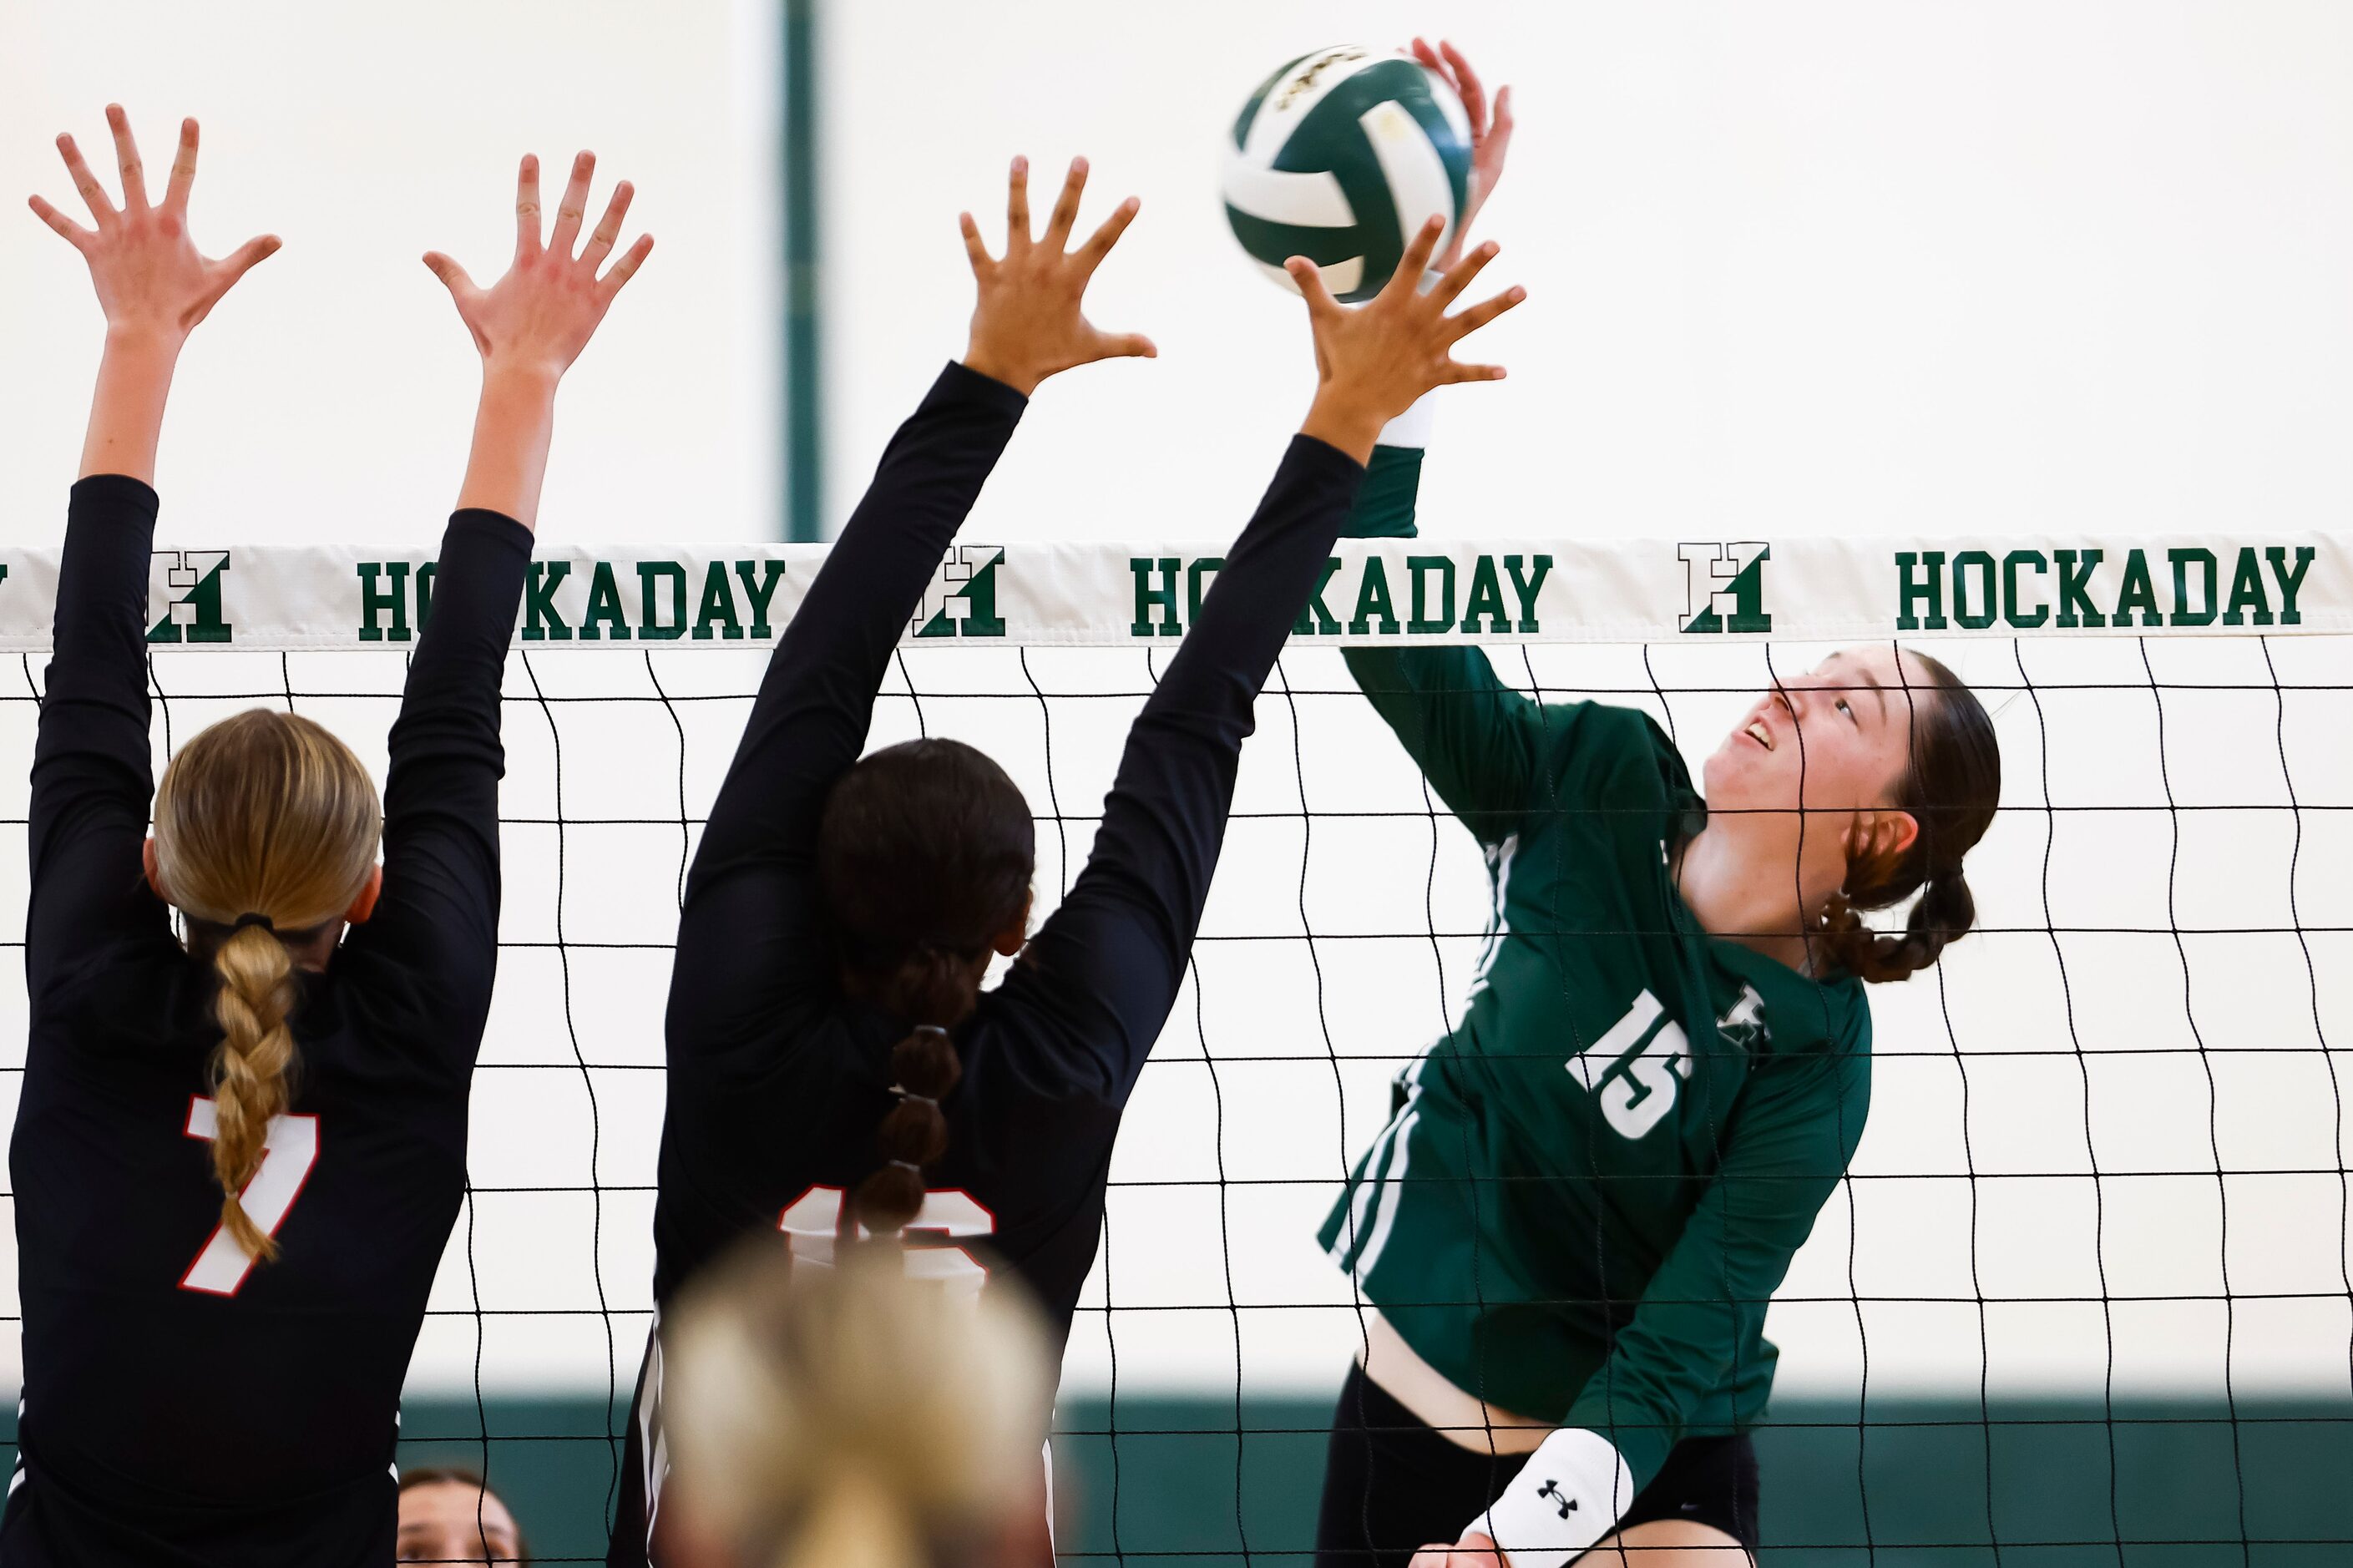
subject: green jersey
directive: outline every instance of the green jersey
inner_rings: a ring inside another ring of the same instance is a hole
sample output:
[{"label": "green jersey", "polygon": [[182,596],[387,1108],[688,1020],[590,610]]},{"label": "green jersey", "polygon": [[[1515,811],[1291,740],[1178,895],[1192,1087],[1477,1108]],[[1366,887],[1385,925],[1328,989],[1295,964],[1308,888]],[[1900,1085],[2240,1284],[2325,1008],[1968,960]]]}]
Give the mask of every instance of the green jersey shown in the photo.
[{"label": "green jersey", "polygon": [[[1414,1352],[1461,1390],[1513,1413],[1603,1433],[1645,1486],[1682,1436],[1732,1433],[1757,1419],[1768,1394],[1777,1352],[1761,1335],[1767,1303],[1854,1152],[1868,1109],[1870,1021],[1860,982],[1840,972],[1815,981],[1746,947],[1707,935],[1674,889],[1672,849],[1703,823],[1705,808],[1674,745],[1644,713],[1592,702],[1541,704],[1504,686],[1479,648],[1350,650],[1356,680],[1485,854],[1494,903],[1486,945],[1461,1019],[1398,1077],[1392,1119],[1356,1168],[1321,1231],[1321,1241]],[[1409,455],[1383,447],[1366,494],[1411,518],[1412,479],[1394,472]],[[1399,532],[1398,518],[1360,515],[1356,531]]]}]

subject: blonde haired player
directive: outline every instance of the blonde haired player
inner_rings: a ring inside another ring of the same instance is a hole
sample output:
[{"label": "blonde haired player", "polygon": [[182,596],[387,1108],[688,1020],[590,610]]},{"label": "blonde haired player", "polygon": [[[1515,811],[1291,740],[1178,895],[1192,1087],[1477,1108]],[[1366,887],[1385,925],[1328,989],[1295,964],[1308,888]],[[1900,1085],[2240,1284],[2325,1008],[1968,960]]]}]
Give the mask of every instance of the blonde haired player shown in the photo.
[{"label": "blonde haired player", "polygon": [[910,1276],[893,1249],[869,1247],[835,1269],[798,1271],[773,1244],[753,1244],[683,1293],[673,1327],[668,1396],[678,1501],[671,1552],[686,1568],[1014,1568],[1052,1559],[1037,1455],[1046,1435],[1054,1380],[1048,1337],[1025,1291],[1001,1284],[973,1300]]},{"label": "blonde haired player", "polygon": [[593,161],[582,154],[544,244],[534,161],[522,164],[513,266],[485,291],[445,257],[429,257],[480,350],[484,375],[469,468],[440,550],[433,611],[407,673],[381,814],[365,770],[333,735],[298,715],[248,711],[187,740],[156,789],[151,776],[146,652],[156,452],[167,392],[188,334],[278,240],[264,236],[217,262],[196,251],[187,227],[198,128],[185,121],[164,199],[153,204],[126,116],[111,107],[122,198],[112,202],[69,136],[58,142],[92,226],[35,197],[33,210],[84,256],[106,320],[106,342],[66,532],[48,676],[30,784],[27,1057],[11,1149],[26,1362],[17,1467],[0,1526],[0,1564],[376,1564],[392,1560],[398,1393],[464,1184],[469,1082],[492,989],[499,896],[500,689],[530,550],[558,383],[651,244],[644,237],[601,275],[629,201],[625,184],[575,257]]}]

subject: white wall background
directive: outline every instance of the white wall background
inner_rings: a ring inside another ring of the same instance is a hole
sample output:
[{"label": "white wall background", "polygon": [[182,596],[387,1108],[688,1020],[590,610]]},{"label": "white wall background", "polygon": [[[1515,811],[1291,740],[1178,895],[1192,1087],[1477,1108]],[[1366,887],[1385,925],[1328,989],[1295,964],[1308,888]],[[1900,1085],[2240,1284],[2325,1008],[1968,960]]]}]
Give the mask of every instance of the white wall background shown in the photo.
[{"label": "white wall background", "polygon": [[631,223],[656,235],[658,249],[565,384],[543,517],[547,527],[575,536],[776,537],[774,23],[760,0],[668,0],[657,6],[568,0],[424,0],[388,8],[241,0],[178,7],[113,0],[9,0],[0,21],[0,542],[54,538],[76,462],[101,323],[79,257],[23,207],[37,190],[69,211],[79,205],[52,142],[69,130],[112,187],[105,103],[125,104],[153,170],[165,170],[182,116],[197,116],[205,137],[193,213],[198,243],[217,255],[259,231],[279,232],[286,247],[247,279],[200,331],[182,364],[159,463],[168,523],[260,542],[335,536],[421,542],[435,538],[457,492],[478,382],[471,343],[420,254],[442,248],[487,283],[512,253],[513,170],[523,152],[540,153],[550,205],[575,149],[599,153],[597,201],[622,176],[638,187]]},{"label": "white wall background", "polygon": [[953,217],[961,206],[1000,224],[1003,162],[1018,150],[1047,172],[1083,151],[1098,171],[1092,216],[1132,190],[1145,210],[1097,284],[1099,321],[1156,334],[1162,359],[1099,369],[1047,391],[983,505],[999,533],[1220,535],[1239,525],[1307,395],[1311,369],[1299,308],[1239,260],[1217,202],[1217,140],[1261,76],[1309,47],[1444,29],[1518,100],[1523,129],[1484,229],[1505,245],[1493,275],[1530,287],[1530,301],[1480,340],[1514,379],[1449,396],[1430,489],[1432,529],[1721,537],[1943,527],[2170,526],[2341,521],[2353,500],[2353,11],[2324,0],[1785,0],[1757,5],[1362,0],[1138,7],[1057,0],[992,5],[913,0],[829,8],[827,55],[829,485],[838,516],[934,361],[958,351],[969,300]]},{"label": "white wall background", "polygon": [[[1100,280],[1097,319],[1155,334],[1163,359],[1089,370],[1045,391],[972,524],[979,538],[1206,536],[1238,527],[1306,399],[1311,372],[1298,307],[1240,261],[1217,209],[1217,138],[1256,79],[1306,47],[1443,26],[1518,96],[1524,130],[1486,227],[1534,298],[1485,343],[1514,378],[1449,396],[1423,495],[1432,532],[1766,537],[1808,532],[2341,526],[2353,498],[2353,14],[2324,4],[1450,5],[831,5],[823,35],[828,516],[839,520],[890,429],[961,341],[969,299],[955,212],[997,217],[1007,156],[1094,159],[1097,214],[1134,190],[1146,212]],[[244,540],[426,537],[455,489],[473,389],[467,343],[415,253],[437,245],[487,270],[503,252],[512,157],[596,145],[662,244],[566,390],[546,524],[579,539],[775,532],[773,22],[750,0],[659,6],[206,7],[202,21],[158,9],[19,0],[0,15],[0,194],[67,193],[48,138],[69,125],[95,148],[112,96],[158,146],[183,110],[206,120],[198,233],[218,246],[274,226],[289,242],[202,333],[185,370],[163,460],[169,521]],[[1946,986],[1882,997],[1880,1092],[1852,1208],[1834,1203],[1773,1321],[1793,1379],[1851,1381],[1867,1342],[1876,1383],[2096,1386],[2111,1356],[2127,1384],[2343,1386],[2344,1115],[2324,1055],[2245,1055],[2207,1076],[2187,1037],[2169,940],[2084,941],[2071,973],[2094,1066],[2031,1053],[2068,1047],[2046,936],[1957,948]],[[1440,833],[1435,916],[1421,904],[1430,826],[1319,825],[1303,917],[1296,824],[1240,825],[1212,913],[1212,942],[1121,1146],[1122,1181],[1333,1177],[1377,1125],[1388,1057],[1422,1043],[1472,945],[1422,934],[1475,928],[1480,889],[1467,839]],[[1309,1240],[1327,1187],[1250,1188],[1124,1188],[1114,1198],[1111,1300],[1203,1307],[1121,1322],[1121,1383],[1330,1384],[1356,1331],[1344,1285]],[[420,1387],[471,1384],[480,1303],[491,1385],[626,1385],[643,1320],[648,1199],[632,1193],[487,1195],[453,1246],[415,1373]],[[545,949],[511,958],[478,1093],[477,1184],[642,1185],[659,1124],[659,955],[584,956],[573,971],[580,1072]],[[76,258],[29,216],[0,217],[0,543],[53,537],[98,335]],[[565,709],[567,816],[664,816],[677,808],[677,737],[659,708]],[[664,941],[680,829],[571,829],[567,939]],[[2221,1050],[2302,1039],[2312,993],[2291,944],[2192,941],[2205,1043]],[[2146,698],[2075,699],[2052,742],[2056,799],[2146,805],[2163,799]],[[2053,855],[2061,925],[2147,923],[2164,898],[2147,816],[2068,827]],[[2189,700],[2167,758],[2198,799],[2279,804],[2267,700]],[[1353,696],[1306,700],[1311,804],[1418,811],[1414,777]],[[2288,888],[2280,816],[2190,845],[2184,905],[2275,924]],[[2040,923],[2043,819],[2015,810],[1981,857],[1989,921]],[[2353,805],[2344,702],[2300,698],[2288,710],[2300,795]],[[1057,714],[1055,783],[1067,811],[1100,796],[1124,709],[1080,702]],[[1045,758],[1032,718],[934,699],[928,721],[991,745],[1042,805]],[[554,934],[552,829],[511,828],[510,938]],[[1244,777],[1246,809],[1296,808],[1288,710],[1268,710]],[[515,714],[510,816],[554,814],[551,726]],[[714,788],[740,707],[714,702],[688,716],[690,814]],[[2316,816],[2300,880],[2306,924],[2349,924],[2324,868],[2346,840]],[[562,689],[647,693],[635,655],[537,660]],[[1333,1089],[1303,931],[1392,935],[1323,945],[1345,1094]],[[2003,714],[2014,807],[2040,802],[2032,706]],[[2320,943],[2318,994],[2349,1088],[2342,936]],[[1027,690],[1009,663],[932,655],[923,683]],[[739,660],[667,656],[667,689],[746,689]],[[1606,655],[1537,657],[1556,686],[1633,683]],[[1229,1073],[1221,1142],[1203,1050],[1298,1058]],[[1093,1316],[1073,1335],[1073,1377],[1107,1378],[1113,1345]],[[1095,658],[1039,678],[1140,690],[1145,671]],[[1727,718],[1726,698],[1676,702],[1694,758]],[[332,710],[363,749],[380,745],[383,703]],[[233,664],[180,659],[173,679],[238,689]],[[2303,677],[2345,679],[2342,647],[2294,650]],[[2063,668],[2131,682],[2121,645]],[[2250,679],[2243,647],[2182,672]],[[2151,1299],[2101,1319],[2098,1264],[2111,1291]],[[383,684],[349,658],[314,683]],[[1310,657],[1291,676],[1330,689],[1335,662]],[[22,758],[29,715],[10,709],[5,755]],[[878,740],[913,728],[904,701],[886,704]],[[1968,672],[2001,676],[2003,650],[1978,644]],[[2091,1159],[2116,1206],[2089,1212]],[[1974,1294],[2039,1299],[1978,1312]]]}]

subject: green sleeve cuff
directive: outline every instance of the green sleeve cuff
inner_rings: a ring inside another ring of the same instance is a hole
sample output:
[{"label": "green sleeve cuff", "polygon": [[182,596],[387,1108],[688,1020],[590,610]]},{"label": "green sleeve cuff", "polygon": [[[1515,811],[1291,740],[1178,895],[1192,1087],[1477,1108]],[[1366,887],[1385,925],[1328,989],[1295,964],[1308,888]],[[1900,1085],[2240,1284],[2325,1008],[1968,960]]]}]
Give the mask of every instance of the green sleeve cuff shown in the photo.
[{"label": "green sleeve cuff", "polygon": [[1379,446],[1375,448],[1355,506],[1341,531],[1344,538],[1411,538],[1416,536],[1416,506],[1423,451],[1418,447]]}]

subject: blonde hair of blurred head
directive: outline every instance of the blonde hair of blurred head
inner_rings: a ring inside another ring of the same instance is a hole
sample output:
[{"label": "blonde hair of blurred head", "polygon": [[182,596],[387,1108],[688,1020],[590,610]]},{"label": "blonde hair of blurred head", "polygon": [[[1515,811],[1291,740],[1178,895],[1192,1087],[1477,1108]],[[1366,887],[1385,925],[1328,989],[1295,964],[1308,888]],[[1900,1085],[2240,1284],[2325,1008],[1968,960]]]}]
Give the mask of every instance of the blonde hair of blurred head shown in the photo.
[{"label": "blonde hair of blurred head", "polygon": [[1049,1356],[1036,1314],[1011,1282],[994,1282],[977,1297],[953,1297],[936,1282],[910,1279],[897,1245],[865,1243],[836,1268],[793,1264],[774,1238],[765,1237],[697,1288],[665,1331],[664,1416],[681,1503],[697,1534],[730,1543],[744,1563],[796,1568],[926,1568],[944,1552],[984,1561],[1007,1531],[1044,1509],[1041,1453],[1052,1399]]},{"label": "blonde hair of blurred head", "polygon": [[288,1107],[296,1050],[287,1018],[294,1004],[293,957],[288,950],[349,912],[369,885],[381,839],[381,811],[373,782],[350,748],[320,725],[292,714],[254,709],[208,727],[180,748],[164,773],[154,801],[153,852],[156,889],[194,921],[226,927],[246,915],[262,915],[270,925],[248,924],[221,935],[210,959],[219,982],[215,1014],[225,1036],[211,1062],[217,1122],[210,1153],[223,1194],[222,1226],[250,1258],[268,1262],[278,1248],[246,1215],[237,1195],[262,1160],[269,1121]]}]

